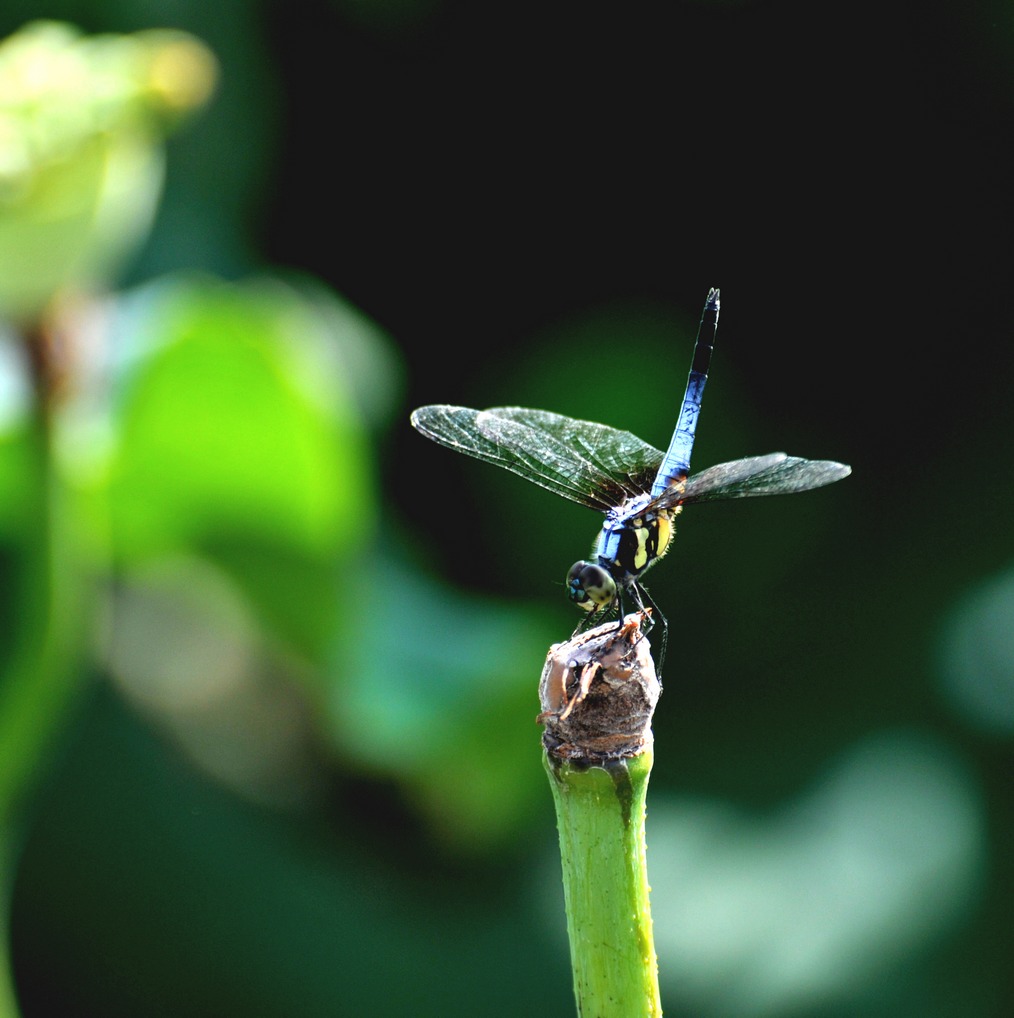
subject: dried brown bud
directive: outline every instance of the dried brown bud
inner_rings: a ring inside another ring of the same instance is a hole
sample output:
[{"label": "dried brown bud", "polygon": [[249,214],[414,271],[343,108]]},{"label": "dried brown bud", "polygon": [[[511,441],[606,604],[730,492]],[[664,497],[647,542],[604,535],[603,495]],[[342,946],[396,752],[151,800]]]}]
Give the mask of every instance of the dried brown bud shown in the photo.
[{"label": "dried brown bud", "polygon": [[651,719],[661,691],[646,635],[642,629],[643,613],[627,615],[621,624],[612,621],[550,648],[540,682],[541,713],[537,720],[546,725],[543,735],[544,748],[552,758],[597,762],[635,757],[651,745]]}]

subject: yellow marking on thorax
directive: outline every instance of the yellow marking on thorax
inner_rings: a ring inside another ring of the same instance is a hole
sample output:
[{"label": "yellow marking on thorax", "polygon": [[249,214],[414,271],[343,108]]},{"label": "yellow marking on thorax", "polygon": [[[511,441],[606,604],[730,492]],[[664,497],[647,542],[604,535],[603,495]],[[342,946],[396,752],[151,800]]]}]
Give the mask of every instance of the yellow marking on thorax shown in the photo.
[{"label": "yellow marking on thorax", "polygon": [[658,546],[657,557],[660,558],[665,555],[672,540],[674,532],[674,528],[672,516],[664,515],[660,514],[657,522],[658,528]]},{"label": "yellow marking on thorax", "polygon": [[650,537],[657,524],[656,522],[648,522],[638,521],[634,529],[637,546],[633,558],[634,570],[638,572],[645,568],[649,560],[649,553],[647,545]]},{"label": "yellow marking on thorax", "polygon": [[671,542],[674,533],[673,518],[679,510],[678,506],[675,510],[661,510],[650,519],[637,520],[632,527],[636,543],[632,561],[634,573],[639,573],[654,561],[665,554]]}]

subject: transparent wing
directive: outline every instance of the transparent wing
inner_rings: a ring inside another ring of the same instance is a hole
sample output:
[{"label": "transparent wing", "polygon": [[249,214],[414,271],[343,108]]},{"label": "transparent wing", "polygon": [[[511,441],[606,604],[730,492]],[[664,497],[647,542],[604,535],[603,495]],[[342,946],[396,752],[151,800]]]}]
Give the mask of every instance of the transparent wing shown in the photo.
[{"label": "transparent wing", "polygon": [[751,457],[712,466],[690,477],[682,490],[675,488],[663,493],[651,506],[658,508],[707,501],[800,492],[820,487],[842,479],[852,473],[849,466],[832,461],[814,461],[779,453]]},{"label": "transparent wing", "polygon": [[427,437],[454,450],[502,467],[532,482],[580,504],[605,512],[630,496],[648,492],[664,455],[629,432],[540,410],[518,407],[501,407],[481,411],[449,405],[430,405],[415,410],[410,417],[414,427]]}]

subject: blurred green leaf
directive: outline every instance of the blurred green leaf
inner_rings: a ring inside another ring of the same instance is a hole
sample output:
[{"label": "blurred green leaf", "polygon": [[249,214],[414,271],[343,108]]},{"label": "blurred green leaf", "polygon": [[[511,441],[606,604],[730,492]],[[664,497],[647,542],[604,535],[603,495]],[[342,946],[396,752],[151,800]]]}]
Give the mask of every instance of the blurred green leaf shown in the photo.
[{"label": "blurred green leaf", "polygon": [[294,294],[281,288],[236,287],[204,282],[171,286],[155,295],[142,318],[133,320],[151,354],[128,368],[118,383],[115,397],[115,444],[110,463],[109,494],[118,557],[127,561],[203,542],[224,534],[281,545],[307,554],[337,555],[365,541],[375,501],[366,440],[348,391],[348,380],[330,373],[307,337],[313,326]]},{"label": "blurred green leaf", "polygon": [[438,839],[459,854],[483,853],[515,840],[541,805],[548,807],[540,748],[538,681],[547,647],[555,635],[542,617],[521,604],[466,597],[430,580],[398,558],[378,552],[363,579],[356,613],[344,612],[345,639],[336,646],[331,675],[333,684],[327,706],[330,735],[337,750],[368,772],[396,780],[403,787]]},{"label": "blurred green leaf", "polygon": [[[885,730],[854,743],[809,786],[768,814],[744,811],[721,799],[659,796],[649,809],[650,867],[660,970],[673,1009],[692,1014],[752,1018],[769,1015],[967,1013],[936,1009],[931,991],[923,1008],[878,1007],[871,1004],[897,966],[934,943],[950,925],[966,922],[982,895],[986,874],[986,821],[981,791],[967,761],[932,734],[910,730]],[[965,973],[949,972],[949,980],[962,983]]]},{"label": "blurred green leaf", "polygon": [[376,501],[370,449],[352,392],[354,383],[336,353],[335,337],[324,332],[316,312],[291,288],[267,281],[238,287],[204,280],[173,282],[143,291],[123,318],[119,367],[115,373],[107,488],[115,558],[125,567],[176,552],[201,552],[225,564],[267,616],[302,647],[321,646],[330,627],[342,561],[359,552],[371,540]]}]

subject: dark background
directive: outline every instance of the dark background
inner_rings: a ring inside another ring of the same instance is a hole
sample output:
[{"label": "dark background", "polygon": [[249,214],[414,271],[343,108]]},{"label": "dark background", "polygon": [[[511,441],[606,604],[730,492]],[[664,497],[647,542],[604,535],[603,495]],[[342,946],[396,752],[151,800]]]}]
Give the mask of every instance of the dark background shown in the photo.
[{"label": "dark background", "polygon": [[[1008,1015],[1014,1003],[1009,973],[1011,693],[994,715],[966,711],[946,687],[948,634],[977,624],[966,599],[1009,576],[1014,553],[1008,500],[1012,478],[1011,209],[1014,29],[1001,3],[822,5],[770,1],[615,5],[294,0],[253,4],[52,3],[47,12],[98,32],[177,24],[206,40],[222,62],[221,94],[195,125],[170,143],[168,190],[155,232],[122,285],[183,267],[237,278],[262,269],[303,271],[333,288],[391,336],[404,378],[399,409],[376,444],[382,531],[410,545],[427,570],[470,592],[538,604],[561,639],[574,621],[558,590],[569,562],[586,554],[598,523],[589,513],[425,443],[406,425],[411,407],[432,402],[536,405],[630,429],[658,447],[666,445],[689,362],[693,330],[709,286],[722,287],[722,315],[694,466],[776,450],[851,463],[853,477],[818,494],[688,510],[670,556],[649,579],[672,627],[652,792],[659,803],[717,801],[760,822],[789,812],[859,745],[911,745],[967,791],[965,878],[927,866],[919,896],[941,903],[941,918],[900,933],[874,966],[843,953],[824,966],[838,974],[812,995],[764,998],[762,976],[738,1003],[692,978],[666,1012],[691,1015]],[[27,1017],[55,1001],[63,1014],[523,1014],[570,1008],[565,948],[542,930],[517,891],[553,840],[547,794],[529,829],[466,858],[427,839],[424,813],[397,782],[322,763],[331,791],[309,821],[270,820],[193,774],[100,682],[35,807],[14,905],[14,956]],[[152,844],[161,846],[164,913],[124,901],[98,922],[119,879]],[[956,820],[921,785],[870,765],[866,789],[890,784],[931,841]],[[221,850],[194,863],[158,803],[224,816]],[[73,806],[113,823],[85,793],[97,787],[96,801],[130,803],[131,822],[111,840],[79,834]],[[175,880],[228,893],[211,919],[174,902]],[[150,933],[161,920],[174,931],[163,959],[130,951],[133,924]],[[353,935],[336,963],[331,918],[350,914],[376,933]],[[419,607],[393,591],[387,606],[393,631]],[[1001,642],[1012,615],[1004,601],[980,637]],[[10,2],[0,19],[5,34],[39,12]],[[897,870],[922,872],[907,840],[897,845]],[[349,989],[364,980],[382,983],[383,1007]],[[652,848],[649,800],[649,856],[655,884],[666,857]],[[529,666],[533,693],[544,646],[537,645]]]}]

